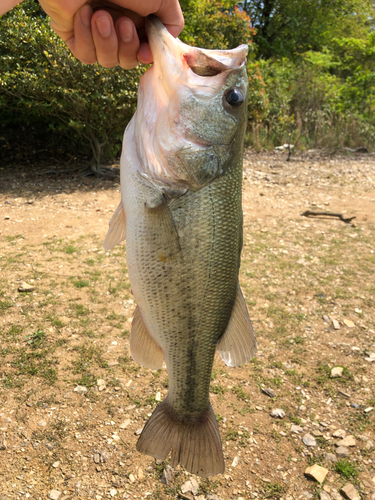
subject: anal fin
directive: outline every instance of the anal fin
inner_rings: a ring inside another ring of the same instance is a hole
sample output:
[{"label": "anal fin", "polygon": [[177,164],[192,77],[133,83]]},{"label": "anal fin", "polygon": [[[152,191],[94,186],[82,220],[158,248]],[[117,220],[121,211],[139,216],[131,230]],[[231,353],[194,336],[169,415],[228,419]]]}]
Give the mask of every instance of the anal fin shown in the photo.
[{"label": "anal fin", "polygon": [[240,286],[238,285],[237,293],[231,317],[226,330],[222,337],[218,340],[217,347],[218,351],[225,364],[232,367],[241,365],[249,361],[256,353],[257,347],[257,343],[254,331],[252,327],[247,308]]},{"label": "anal fin", "polygon": [[155,370],[162,368],[164,357],[162,350],[148,332],[141,315],[138,305],[135,310],[132,324],[130,340],[130,352],[133,359],[136,362],[147,368]]},{"label": "anal fin", "polygon": [[109,225],[109,229],[103,244],[103,246],[106,251],[112,249],[116,245],[125,240],[126,236],[126,218],[124,208],[121,201],[111,218]]}]

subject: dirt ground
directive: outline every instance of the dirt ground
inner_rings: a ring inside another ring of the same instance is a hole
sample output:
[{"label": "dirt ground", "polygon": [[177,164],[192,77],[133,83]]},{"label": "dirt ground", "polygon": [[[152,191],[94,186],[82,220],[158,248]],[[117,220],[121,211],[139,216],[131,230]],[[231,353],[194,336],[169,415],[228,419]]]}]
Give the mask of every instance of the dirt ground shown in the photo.
[{"label": "dirt ground", "polygon": [[[225,474],[203,480],[145,456],[135,451],[137,436],[157,403],[166,396],[168,383],[166,370],[153,372],[136,365],[129,357],[129,333],[135,305],[130,290],[123,244],[106,253],[102,246],[110,218],[120,199],[119,182],[61,175],[40,175],[47,167],[0,169],[0,500],[21,498],[96,499],[116,498],[155,499],[181,498],[202,500],[266,498],[339,500],[341,488],[351,482],[356,491],[347,493],[350,499],[375,499],[374,415],[375,311],[375,156],[326,157],[314,151],[285,162],[285,153],[258,154],[248,151],[244,159],[244,245],[240,280],[258,338],[259,352],[254,361],[237,368],[227,368],[217,355],[212,376],[211,400],[218,418],[226,464]],[[306,210],[334,212],[355,218],[352,225],[331,217],[309,218],[300,215]],[[323,484],[305,475],[306,468],[317,463],[328,472]],[[22,280],[35,288],[32,292],[18,292]],[[331,369],[339,367],[339,377],[332,377]],[[269,415],[276,408],[281,418]]]}]

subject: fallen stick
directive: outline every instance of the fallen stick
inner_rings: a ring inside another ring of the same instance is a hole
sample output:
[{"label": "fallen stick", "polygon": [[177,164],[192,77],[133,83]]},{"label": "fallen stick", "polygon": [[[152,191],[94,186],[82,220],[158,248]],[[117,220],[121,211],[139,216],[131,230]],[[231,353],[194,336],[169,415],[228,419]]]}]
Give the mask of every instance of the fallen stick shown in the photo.
[{"label": "fallen stick", "polygon": [[342,214],[333,213],[329,212],[316,212],[307,210],[300,215],[303,216],[308,217],[319,216],[323,216],[334,217],[339,219],[348,224],[350,224],[352,220],[356,218],[355,216],[349,218],[345,218]]}]

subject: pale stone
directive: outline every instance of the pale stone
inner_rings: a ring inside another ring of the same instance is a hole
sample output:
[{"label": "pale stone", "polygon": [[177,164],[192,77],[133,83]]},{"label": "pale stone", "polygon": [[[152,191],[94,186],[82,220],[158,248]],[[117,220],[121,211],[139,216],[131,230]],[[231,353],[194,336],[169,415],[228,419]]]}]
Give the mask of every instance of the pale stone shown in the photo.
[{"label": "pale stone", "polygon": [[333,437],[340,438],[342,439],[346,437],[346,431],[342,429],[339,429],[335,431],[332,435]]},{"label": "pale stone", "polygon": [[323,483],[329,471],[327,469],[316,464],[313,465],[313,466],[306,468],[305,473],[305,475],[311,477],[320,483]]},{"label": "pale stone", "polygon": [[338,321],[334,319],[332,319],[333,328],[336,330],[339,330],[340,329],[340,325]]},{"label": "pale stone", "polygon": [[356,446],[356,442],[355,438],[351,435],[350,435],[348,436],[347,436],[343,439],[337,442],[336,445],[337,446],[351,447]]},{"label": "pale stone", "polygon": [[77,386],[74,390],[74,392],[76,392],[80,394],[82,394],[87,393],[88,389],[84,386]]},{"label": "pale stone", "polygon": [[130,482],[134,483],[135,481],[135,476],[131,473],[130,472],[129,477]]},{"label": "pale stone", "polygon": [[239,456],[235,456],[233,460],[231,465],[232,467],[236,467],[239,464],[240,460]]},{"label": "pale stone", "polygon": [[358,492],[355,488],[351,483],[347,483],[340,491],[341,493],[346,499],[351,500],[361,500],[361,498]]},{"label": "pale stone", "polygon": [[285,417],[285,413],[284,410],[280,409],[274,409],[270,411],[270,416],[274,418],[278,418],[283,419]]},{"label": "pale stone", "polygon": [[331,378],[342,377],[343,372],[343,368],[341,367],[333,367],[331,371]]},{"label": "pale stone", "polygon": [[122,424],[119,425],[120,429],[125,429],[131,422],[131,420],[130,419],[126,419]]},{"label": "pale stone", "polygon": [[303,428],[297,425],[293,424],[292,424],[291,428],[291,432],[298,434],[303,431]]},{"label": "pale stone", "polygon": [[307,446],[317,446],[316,439],[310,434],[308,433],[304,435],[302,441],[303,439],[303,443]]},{"label": "pale stone", "polygon": [[336,449],[336,453],[339,458],[345,458],[349,456],[350,456],[350,452],[349,448],[348,448],[344,446],[340,446]]},{"label": "pale stone", "polygon": [[321,491],[320,494],[320,500],[331,500],[331,498],[329,494],[325,491]]},{"label": "pale stone", "polygon": [[345,325],[349,328],[351,328],[355,327],[355,323],[352,321],[348,319],[344,319],[343,321]]},{"label": "pale stone", "polygon": [[51,490],[48,494],[49,499],[52,500],[58,500],[60,498],[61,494],[62,493],[57,490]]},{"label": "pale stone", "polygon": [[198,483],[197,482],[194,478],[191,478],[190,480],[184,483],[181,487],[181,491],[182,493],[186,493],[191,492],[193,495],[197,495],[199,487]]},{"label": "pale stone", "polygon": [[157,392],[155,397],[155,401],[158,402],[162,401],[161,400],[161,393],[159,392]]},{"label": "pale stone", "polygon": [[18,289],[19,292],[31,292],[35,290],[35,287],[25,282],[21,282],[21,283]]},{"label": "pale stone", "polygon": [[328,463],[333,463],[337,462],[337,456],[332,453],[326,453],[324,456],[325,461]]}]

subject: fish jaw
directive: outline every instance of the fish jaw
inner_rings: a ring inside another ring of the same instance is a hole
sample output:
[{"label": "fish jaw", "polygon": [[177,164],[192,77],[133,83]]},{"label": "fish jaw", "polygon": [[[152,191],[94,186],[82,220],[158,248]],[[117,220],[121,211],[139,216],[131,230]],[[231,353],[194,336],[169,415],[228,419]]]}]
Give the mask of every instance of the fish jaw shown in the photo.
[{"label": "fish jaw", "polygon": [[[142,76],[139,88],[138,108],[134,118],[135,122],[135,133],[140,139],[137,144],[137,152],[143,174],[165,185],[193,189],[199,189],[224,172],[231,156],[231,145],[235,138],[239,123],[246,121],[247,82],[246,66],[247,46],[243,45],[233,50],[208,50],[190,47],[172,36],[154,15],[146,20],[146,28],[154,60],[153,66]],[[241,108],[230,109],[225,100],[225,93],[231,88],[238,88],[243,97],[244,103]]]}]

